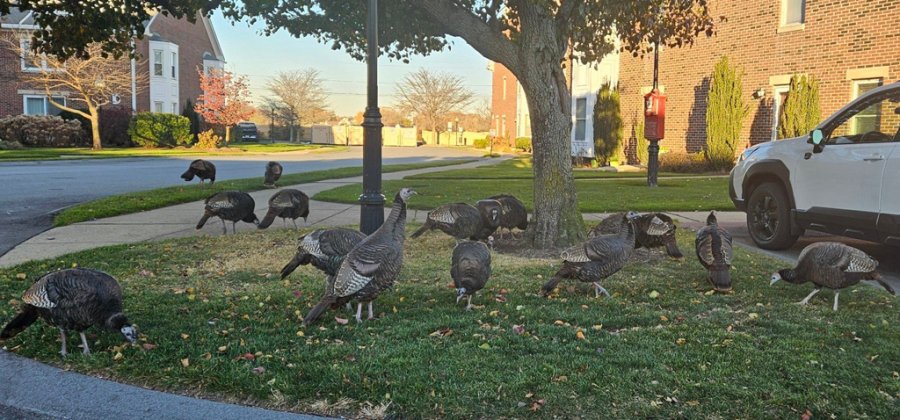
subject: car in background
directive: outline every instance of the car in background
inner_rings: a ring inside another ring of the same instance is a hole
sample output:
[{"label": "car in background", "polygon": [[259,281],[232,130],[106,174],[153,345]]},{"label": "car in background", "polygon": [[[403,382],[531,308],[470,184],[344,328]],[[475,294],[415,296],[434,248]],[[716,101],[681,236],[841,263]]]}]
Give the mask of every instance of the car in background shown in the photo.
[{"label": "car in background", "polygon": [[258,132],[256,124],[252,122],[239,122],[238,125],[239,133],[241,141],[248,142],[258,142]]},{"label": "car in background", "polygon": [[867,91],[819,124],[809,135],[759,144],[744,150],[730,176],[729,194],[737,209],[746,212],[746,222],[751,238],[759,248],[777,250],[789,248],[807,229],[900,247],[900,131],[900,81]]}]

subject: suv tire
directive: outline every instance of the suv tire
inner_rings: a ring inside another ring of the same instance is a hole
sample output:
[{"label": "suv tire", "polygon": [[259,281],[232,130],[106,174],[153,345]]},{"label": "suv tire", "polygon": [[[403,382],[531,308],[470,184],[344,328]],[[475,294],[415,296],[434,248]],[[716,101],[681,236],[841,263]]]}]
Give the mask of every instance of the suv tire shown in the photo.
[{"label": "suv tire", "polygon": [[800,235],[792,235],[790,217],[792,209],[784,189],[780,184],[773,182],[766,182],[761,184],[753,190],[748,201],[746,215],[748,232],[756,245],[761,248],[769,250],[782,250],[791,247],[797,240]]}]

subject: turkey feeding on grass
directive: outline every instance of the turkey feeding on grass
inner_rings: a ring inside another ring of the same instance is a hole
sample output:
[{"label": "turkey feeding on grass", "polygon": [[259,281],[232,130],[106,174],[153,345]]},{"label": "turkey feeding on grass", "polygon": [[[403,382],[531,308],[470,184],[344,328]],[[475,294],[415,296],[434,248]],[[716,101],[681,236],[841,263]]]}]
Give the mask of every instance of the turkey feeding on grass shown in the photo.
[{"label": "turkey feeding on grass", "polygon": [[333,228],[316,230],[300,238],[297,252],[290,262],[281,269],[281,279],[287,278],[298,266],[311,264],[329,276],[335,276],[341,264],[348,253],[367,236],[359,231],[345,228]]},{"label": "turkey feeding on grass", "polygon": [[402,267],[403,261],[403,246],[405,239],[405,228],[407,212],[407,200],[416,193],[411,188],[402,188],[395,196],[391,212],[382,225],[373,233],[365,238],[349,252],[343,261],[336,275],[328,278],[325,293],[317,305],[308,313],[303,322],[308,325],[316,320],[326,309],[339,306],[352,300],[357,302],[356,321],[361,322],[362,303],[368,303],[368,319],[374,319],[373,302],[381,292],[392,287]]},{"label": "turkey feeding on grass", "polygon": [[563,265],[542,288],[542,295],[549,296],[562,279],[576,279],[582,282],[592,283],[596,297],[601,294],[609,296],[608,291],[600,285],[600,281],[609,277],[623,268],[634,248],[634,240],[635,236],[634,219],[639,216],[634,212],[629,212],[623,216],[621,231],[615,234],[601,235],[593,238],[579,245],[570,248],[562,253]]},{"label": "turkey feeding on grass", "polygon": [[263,219],[259,222],[258,228],[263,229],[268,228],[272,223],[276,217],[281,217],[285,225],[288,218],[292,220],[295,228],[297,228],[296,221],[297,217],[302,217],[305,223],[309,214],[309,197],[304,193],[295,189],[284,189],[277,192],[271,196],[268,202],[268,209],[266,214]]},{"label": "turkey feeding on grass", "polygon": [[485,225],[480,211],[474,207],[465,203],[444,204],[428,213],[425,224],[409,236],[415,239],[430,230],[437,229],[457,239],[487,240],[490,234],[485,235]]},{"label": "turkey feeding on grass", "polygon": [[84,354],[91,354],[84,331],[91,326],[119,332],[132,344],[137,341],[137,333],[123,312],[122,303],[122,291],[118,283],[112,276],[97,270],[77,268],[58,271],[47,274],[37,280],[23,295],[21,312],[6,325],[0,334],[0,341],[10,339],[31,325],[40,317],[53,326],[59,328],[62,342],[60,355],[67,356],[67,346],[66,335],[69,330],[79,331]]},{"label": "turkey feeding on grass", "polygon": [[466,310],[473,308],[471,301],[473,295],[484,287],[491,274],[491,255],[487,246],[481,242],[463,240],[457,244],[452,253],[451,273],[457,293],[456,303],[464,297],[468,298]]},{"label": "turkey feeding on grass", "polygon": [[840,290],[854,285],[863,280],[874,280],[893,295],[897,294],[890,285],[881,279],[880,275],[876,271],[879,262],[859,249],[838,242],[820,242],[808,245],[800,253],[797,264],[794,268],[784,269],[772,274],[770,285],[774,285],[779,279],[796,285],[811,281],[815,286],[814,290],[798,303],[804,305],[808,303],[810,299],[824,287],[834,290],[834,299],[833,310],[837,312]]},{"label": "turkey feeding on grass", "polygon": [[221,219],[223,226],[223,234],[227,234],[227,229],[225,221],[232,221],[234,234],[236,229],[235,225],[238,221],[242,221],[259,225],[259,221],[254,212],[255,206],[255,202],[249,194],[237,191],[226,191],[217,193],[206,199],[204,213],[196,226],[198,230],[202,228],[208,219],[214,216]]},{"label": "turkey feeding on grass", "polygon": [[191,181],[195,176],[199,178],[201,187],[202,189],[204,180],[209,180],[211,185],[213,185],[216,177],[216,168],[214,164],[208,161],[202,159],[198,159],[191,162],[188,169],[180,177],[186,181]]},{"label": "turkey feeding on grass", "polygon": [[[662,247],[666,247],[666,252],[671,258],[682,259],[683,255],[677,246],[676,227],[672,218],[662,213],[649,213],[640,215],[635,221],[635,248],[645,248],[649,249]],[[604,219],[589,232],[589,239],[604,234],[613,234],[620,231],[624,213],[615,213]]]},{"label": "turkey feeding on grass", "polygon": [[276,186],[276,182],[280,179],[283,171],[283,166],[277,162],[271,161],[267,163],[265,171],[265,178],[264,185],[271,188]]},{"label": "turkey feeding on grass", "polygon": [[528,223],[528,215],[527,210],[523,202],[514,196],[509,194],[499,194],[487,198],[499,201],[501,205],[501,211],[499,225],[500,229],[508,229],[512,236],[512,229],[517,228],[523,231],[527,229]]}]

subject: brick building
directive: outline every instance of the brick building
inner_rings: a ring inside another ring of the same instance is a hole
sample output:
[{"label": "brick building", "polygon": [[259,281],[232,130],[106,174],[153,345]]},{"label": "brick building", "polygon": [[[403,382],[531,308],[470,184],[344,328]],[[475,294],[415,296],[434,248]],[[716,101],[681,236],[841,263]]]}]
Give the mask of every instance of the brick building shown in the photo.
[{"label": "brick building", "polygon": [[489,66],[492,76],[491,117],[491,128],[495,136],[508,140],[510,145],[518,137],[530,137],[530,122],[527,111],[527,105],[516,77],[511,71],[501,64],[492,62]]},{"label": "brick building", "polygon": [[[149,81],[149,86],[136,94],[130,91],[119,93],[113,102],[131,106],[133,110],[172,113],[180,113],[188,99],[195,101],[201,92],[197,70],[224,67],[224,56],[210,20],[201,16],[193,23],[158,13],[145,23],[145,37],[136,43],[136,49],[142,59],[130,62],[134,74],[144,73]],[[18,52],[0,45],[0,116],[24,114],[35,115],[57,114],[61,112],[48,102],[44,90],[38,86],[30,86],[22,80],[25,73],[38,70],[28,66],[26,60],[19,57]],[[10,14],[0,17],[0,30],[3,34],[16,33],[21,38],[20,46],[27,47],[28,33],[39,29],[33,22],[31,13],[12,8]],[[69,91],[50,92],[54,98],[64,104]]]},{"label": "brick building", "polygon": [[[711,2],[711,16],[725,16],[728,20],[717,24],[717,34],[711,38],[700,37],[693,46],[676,49],[663,48],[660,52],[659,83],[667,95],[666,120],[666,138],[660,146],[675,151],[699,152],[706,144],[706,97],[714,64],[724,55],[744,72],[743,94],[750,111],[745,119],[739,148],[774,139],[778,113],[792,74],[809,74],[819,81],[822,118],[826,117],[861,93],[876,86],[900,79],[900,25],[900,0],[851,0],[835,1],[775,0],[750,0],[743,2],[716,0]],[[631,133],[634,120],[641,117],[642,97],[652,83],[653,56],[638,58],[622,54],[619,83],[626,137]]]}]

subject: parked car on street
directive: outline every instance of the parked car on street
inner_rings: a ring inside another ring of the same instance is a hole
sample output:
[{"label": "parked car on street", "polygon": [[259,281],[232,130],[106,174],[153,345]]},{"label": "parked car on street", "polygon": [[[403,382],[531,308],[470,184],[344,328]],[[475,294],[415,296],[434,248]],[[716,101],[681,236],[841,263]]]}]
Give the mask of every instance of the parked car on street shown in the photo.
[{"label": "parked car on street", "polygon": [[752,239],[760,248],[776,250],[790,248],[806,229],[896,246],[900,246],[900,133],[900,81],[867,91],[820,123],[809,135],[755,145],[742,153],[730,177],[729,194],[736,207],[746,213],[747,226]]},{"label": "parked car on street", "polygon": [[238,125],[240,136],[242,141],[249,141],[254,142],[258,141],[258,133],[256,124],[252,122],[240,122]]}]

